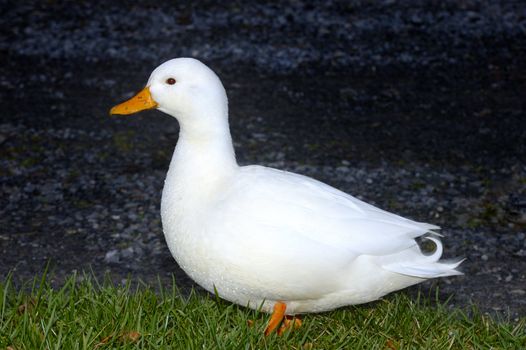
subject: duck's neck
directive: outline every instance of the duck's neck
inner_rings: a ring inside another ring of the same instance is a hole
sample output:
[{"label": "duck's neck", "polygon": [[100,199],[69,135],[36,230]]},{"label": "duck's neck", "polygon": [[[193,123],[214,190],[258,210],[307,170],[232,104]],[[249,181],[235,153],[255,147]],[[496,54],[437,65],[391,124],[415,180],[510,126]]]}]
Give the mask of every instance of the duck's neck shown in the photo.
[{"label": "duck's neck", "polygon": [[[165,189],[163,193],[163,200],[165,196],[182,199],[182,197],[191,197],[196,199],[203,196],[208,196],[219,189],[232,175],[238,168],[227,121],[225,120],[207,128],[197,127],[193,124],[187,125],[180,123],[179,138],[170,165],[165,184]],[[173,189],[176,193],[170,193]]]}]

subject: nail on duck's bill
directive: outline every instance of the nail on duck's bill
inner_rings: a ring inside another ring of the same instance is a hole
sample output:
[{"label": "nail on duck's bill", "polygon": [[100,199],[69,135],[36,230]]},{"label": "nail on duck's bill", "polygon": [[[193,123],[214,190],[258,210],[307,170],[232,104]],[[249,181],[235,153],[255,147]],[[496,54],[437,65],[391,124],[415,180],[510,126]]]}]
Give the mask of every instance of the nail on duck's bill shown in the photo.
[{"label": "nail on duck's bill", "polygon": [[139,111],[156,108],[158,105],[153,99],[149,91],[149,87],[146,87],[130,99],[120,104],[113,107],[110,111],[110,115],[127,115],[139,112]]}]

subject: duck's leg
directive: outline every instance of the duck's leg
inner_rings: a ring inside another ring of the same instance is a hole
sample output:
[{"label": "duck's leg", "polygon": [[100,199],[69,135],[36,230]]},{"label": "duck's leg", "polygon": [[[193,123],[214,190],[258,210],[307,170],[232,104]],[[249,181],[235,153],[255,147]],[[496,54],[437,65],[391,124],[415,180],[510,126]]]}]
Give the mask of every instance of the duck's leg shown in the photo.
[{"label": "duck's leg", "polygon": [[297,316],[286,315],[281,326],[278,330],[277,332],[280,336],[287,330],[291,328],[293,329],[297,329],[301,327],[302,323],[301,317]]},{"label": "duck's leg", "polygon": [[273,312],[264,333],[266,337],[267,336],[270,335],[280,324],[285,316],[286,304],[285,304],[281,302],[276,302],[273,308]]}]

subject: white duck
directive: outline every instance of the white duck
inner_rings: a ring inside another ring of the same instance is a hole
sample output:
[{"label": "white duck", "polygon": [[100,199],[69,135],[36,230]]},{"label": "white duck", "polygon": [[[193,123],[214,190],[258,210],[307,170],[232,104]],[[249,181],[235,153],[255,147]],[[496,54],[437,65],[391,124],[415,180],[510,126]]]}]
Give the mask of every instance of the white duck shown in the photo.
[{"label": "white duck", "polygon": [[[461,262],[439,262],[442,252],[442,245],[433,230],[440,228],[430,224],[416,222],[379,209],[345,193],[309,177],[261,166],[239,166],[236,161],[228,124],[228,103],[224,87],[216,74],[201,62],[191,58],[178,58],[167,61],[153,71],[144,89],[134,97],[112,109],[110,114],[129,114],[153,107],[176,118],[180,125],[179,138],[170,165],[162,195],[161,210],[163,229],[170,251],[182,269],[196,282],[210,292],[216,291],[222,298],[241,305],[273,313],[265,334],[272,332],[281,322],[285,315],[326,311],[346,305],[365,303],[378,299],[386,294],[432,278],[461,274],[456,268]],[[414,238],[423,236],[437,245],[432,255],[423,254]]]}]

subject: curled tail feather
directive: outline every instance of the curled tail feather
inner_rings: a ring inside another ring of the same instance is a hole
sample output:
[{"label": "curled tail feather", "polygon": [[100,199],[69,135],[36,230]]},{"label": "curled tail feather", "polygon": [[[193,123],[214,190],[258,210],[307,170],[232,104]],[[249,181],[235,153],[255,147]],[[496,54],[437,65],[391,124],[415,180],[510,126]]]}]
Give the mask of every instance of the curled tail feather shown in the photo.
[{"label": "curled tail feather", "polygon": [[414,246],[392,256],[391,259],[386,259],[382,264],[382,268],[392,272],[426,279],[464,274],[456,269],[465,259],[453,261],[439,261],[443,251],[443,247],[441,242],[432,231],[431,234],[422,238],[435,242],[436,247],[435,251],[429,255],[424,255],[416,243],[416,241]]}]

